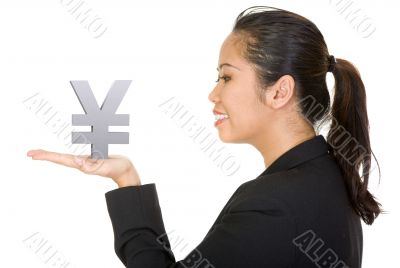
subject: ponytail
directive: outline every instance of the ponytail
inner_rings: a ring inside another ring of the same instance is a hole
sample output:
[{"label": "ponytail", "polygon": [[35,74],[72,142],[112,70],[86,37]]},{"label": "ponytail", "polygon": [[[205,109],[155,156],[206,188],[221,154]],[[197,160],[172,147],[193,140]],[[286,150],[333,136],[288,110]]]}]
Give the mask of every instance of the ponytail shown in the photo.
[{"label": "ponytail", "polygon": [[[333,72],[335,80],[335,93],[331,113],[332,121],[330,129],[327,136],[327,141],[329,149],[339,166],[342,173],[353,208],[366,224],[371,225],[377,216],[382,212],[381,208],[381,204],[376,201],[374,196],[368,190],[369,173],[371,166],[371,154],[375,157],[370,147],[369,124],[367,112],[365,88],[358,71],[350,62],[343,59],[337,59]],[[362,166],[362,175],[360,176],[359,171]]]}]

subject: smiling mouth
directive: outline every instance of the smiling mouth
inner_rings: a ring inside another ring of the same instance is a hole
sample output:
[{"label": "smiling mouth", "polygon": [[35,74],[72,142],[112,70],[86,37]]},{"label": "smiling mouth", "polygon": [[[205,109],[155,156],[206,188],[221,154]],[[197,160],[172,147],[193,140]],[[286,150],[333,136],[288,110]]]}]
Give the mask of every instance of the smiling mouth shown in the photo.
[{"label": "smiling mouth", "polygon": [[216,126],[220,125],[224,121],[230,118],[228,117],[230,116],[223,114],[218,114],[216,115],[215,116],[215,120],[216,120],[214,124],[214,126]]},{"label": "smiling mouth", "polygon": [[230,117],[226,114],[215,114],[215,119],[216,121],[226,119]]}]

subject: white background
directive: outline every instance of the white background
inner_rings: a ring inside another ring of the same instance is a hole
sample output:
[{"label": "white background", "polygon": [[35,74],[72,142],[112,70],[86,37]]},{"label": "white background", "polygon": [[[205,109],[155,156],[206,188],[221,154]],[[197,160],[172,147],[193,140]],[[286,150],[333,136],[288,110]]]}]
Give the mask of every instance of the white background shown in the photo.
[{"label": "white background", "polygon": [[[177,261],[184,258],[203,238],[227,200],[241,183],[253,179],[264,170],[263,158],[253,147],[245,144],[223,144],[218,140],[218,148],[223,147],[234,156],[241,169],[229,177],[201,148],[175,120],[163,113],[159,105],[172,97],[217,140],[219,135],[213,125],[212,105],[207,98],[217,77],[216,69],[220,46],[231,30],[235,18],[243,9],[256,5],[269,5],[299,13],[314,22],[323,33],[331,54],[352,61],[360,71],[367,91],[372,148],[380,164],[382,175],[379,185],[377,169],[371,175],[370,189],[379,199],[388,213],[380,216],[372,226],[363,225],[364,231],[363,267],[395,267],[398,263],[398,246],[400,219],[397,207],[399,201],[398,150],[399,97],[398,74],[399,68],[397,10],[393,1],[349,1],[377,30],[368,38],[338,11],[337,1],[216,1],[103,1],[85,0],[83,8],[89,9],[100,18],[106,31],[96,38],[95,34],[71,14],[69,0],[40,0],[36,1],[0,1],[0,24],[1,130],[0,135],[2,141],[0,203],[1,208],[0,235],[0,267],[52,267],[51,261],[45,262],[51,251],[68,263],[68,267],[124,267],[114,252],[112,227],[106,208],[104,193],[118,187],[110,179],[86,175],[74,169],[39,161],[33,161],[25,155],[28,150],[39,148],[71,154],[78,145],[71,146],[68,140],[54,134],[51,126],[43,121],[46,117],[28,108],[26,100],[35,95],[46,101],[59,118],[69,123],[72,114],[84,112],[70,85],[69,80],[88,80],[99,103],[103,100],[112,82],[119,78],[133,81],[117,112],[130,114],[130,126],[119,128],[130,132],[130,145],[109,145],[110,154],[121,154],[129,157],[139,172],[143,184],[156,182],[166,230],[174,234],[170,238]],[[26,240],[32,236],[42,239],[50,249],[46,254],[29,246]],[[90,145],[84,145],[85,152],[90,153]],[[72,130],[70,125],[65,133]]]}]

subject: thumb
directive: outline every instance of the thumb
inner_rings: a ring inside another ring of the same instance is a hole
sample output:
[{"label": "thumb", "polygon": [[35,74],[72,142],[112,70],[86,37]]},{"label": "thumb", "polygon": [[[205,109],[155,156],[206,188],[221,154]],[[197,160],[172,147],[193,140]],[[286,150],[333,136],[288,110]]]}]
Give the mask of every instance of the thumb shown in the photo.
[{"label": "thumb", "polygon": [[102,162],[97,159],[95,160],[93,160],[89,158],[86,159],[86,158],[76,156],[74,157],[74,161],[77,165],[77,168],[81,170],[82,172],[87,173],[92,173],[94,174],[100,166]]},{"label": "thumb", "polygon": [[80,166],[84,165],[85,159],[81,157],[75,156],[74,157],[74,162],[79,166],[77,167],[82,167]]}]

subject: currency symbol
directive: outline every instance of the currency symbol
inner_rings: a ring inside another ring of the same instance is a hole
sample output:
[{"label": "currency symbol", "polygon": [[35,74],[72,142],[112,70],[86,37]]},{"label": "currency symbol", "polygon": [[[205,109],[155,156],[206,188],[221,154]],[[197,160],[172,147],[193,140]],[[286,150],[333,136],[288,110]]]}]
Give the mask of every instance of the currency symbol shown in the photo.
[{"label": "currency symbol", "polygon": [[91,132],[72,132],[72,144],[91,144],[91,159],[108,159],[108,144],[129,144],[129,132],[108,132],[108,126],[129,126],[129,114],[115,114],[115,113],[123,98],[132,80],[116,80],[110,88],[104,101],[100,109],[87,80],[76,80],[70,82],[80,102],[85,114],[72,114],[72,126],[91,126]]}]

